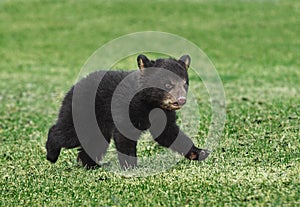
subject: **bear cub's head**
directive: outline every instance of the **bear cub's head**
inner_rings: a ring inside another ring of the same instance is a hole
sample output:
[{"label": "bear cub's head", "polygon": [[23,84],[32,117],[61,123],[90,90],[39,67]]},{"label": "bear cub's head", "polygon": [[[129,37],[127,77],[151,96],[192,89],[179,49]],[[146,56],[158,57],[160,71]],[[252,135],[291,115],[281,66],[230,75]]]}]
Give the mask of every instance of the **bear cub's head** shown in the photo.
[{"label": "bear cub's head", "polygon": [[190,65],[191,59],[189,55],[184,55],[177,60],[172,58],[152,60],[149,60],[146,56],[141,54],[137,57],[137,61],[140,72],[140,84],[144,89],[144,94],[146,101],[154,107],[159,107],[163,109],[170,110],[177,110],[181,108],[186,102],[189,83],[188,74],[187,72]]}]

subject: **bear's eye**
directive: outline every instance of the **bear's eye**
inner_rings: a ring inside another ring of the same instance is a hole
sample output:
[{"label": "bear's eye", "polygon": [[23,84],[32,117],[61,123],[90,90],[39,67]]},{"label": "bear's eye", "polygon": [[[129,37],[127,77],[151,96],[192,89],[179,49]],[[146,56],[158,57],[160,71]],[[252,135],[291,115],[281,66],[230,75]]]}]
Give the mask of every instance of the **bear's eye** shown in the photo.
[{"label": "bear's eye", "polygon": [[165,88],[169,90],[173,88],[174,86],[174,85],[170,83],[166,83],[165,86]]}]

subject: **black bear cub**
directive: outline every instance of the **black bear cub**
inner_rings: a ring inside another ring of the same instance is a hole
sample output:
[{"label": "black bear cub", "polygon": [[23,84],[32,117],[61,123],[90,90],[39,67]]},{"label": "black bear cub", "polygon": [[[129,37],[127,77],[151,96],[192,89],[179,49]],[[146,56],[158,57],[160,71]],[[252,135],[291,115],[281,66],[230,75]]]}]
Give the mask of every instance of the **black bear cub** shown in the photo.
[{"label": "black bear cub", "polygon": [[[136,150],[138,138],[144,130],[149,130],[156,142],[159,144],[183,155],[188,159],[202,161],[210,154],[208,150],[200,149],[195,146],[190,138],[183,133],[176,124],[176,110],[180,109],[186,102],[189,81],[187,71],[191,61],[189,56],[185,55],[177,60],[172,58],[164,59],[150,60],[144,55],[138,55],[137,60],[139,70],[126,72],[127,71],[99,71],[92,73],[75,84],[66,95],[62,103],[57,122],[49,129],[48,138],[46,143],[47,155],[47,159],[55,164],[62,148],[74,148],[78,147],[78,161],[87,168],[91,168],[99,165],[99,162],[106,152],[112,136],[117,149],[119,162],[122,168],[132,168],[137,166],[137,159]],[[97,128],[101,133],[89,133],[94,130],[92,122],[93,118],[88,118],[88,112],[84,112],[87,108],[91,108],[94,114]],[[78,123],[74,119],[77,114],[74,103],[80,109],[84,120]],[[89,100],[85,96],[92,96],[92,105],[86,104]],[[97,88],[93,91],[90,87],[95,84]],[[75,99],[75,89],[79,91]],[[80,134],[76,133],[81,130]]]}]

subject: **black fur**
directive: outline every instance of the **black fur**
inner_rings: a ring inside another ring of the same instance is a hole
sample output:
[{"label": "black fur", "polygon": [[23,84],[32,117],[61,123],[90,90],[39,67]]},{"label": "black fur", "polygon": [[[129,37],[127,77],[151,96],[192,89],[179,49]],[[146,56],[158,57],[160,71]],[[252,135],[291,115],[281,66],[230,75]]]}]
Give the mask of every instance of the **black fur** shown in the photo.
[{"label": "black fur", "polygon": [[[162,68],[177,74],[184,82],[176,82],[171,83],[168,77],[160,77],[163,84],[168,84],[166,90],[152,87],[139,91],[134,97],[130,103],[129,110],[129,116],[134,127],[142,131],[150,128],[149,112],[155,108],[159,108],[163,110],[167,118],[166,126],[163,132],[157,137],[155,131],[150,131],[160,145],[168,147],[177,152],[183,154],[187,158],[193,160],[204,160],[209,154],[208,150],[203,150],[195,147],[191,140],[182,132],[176,124],[176,114],[175,110],[182,106],[176,100],[180,97],[172,96],[167,92],[172,90],[181,97],[186,97],[189,84],[187,70],[190,63],[190,57],[186,55],[177,60],[173,59],[167,59],[149,60],[145,55],[139,55],[137,59],[138,65],[140,69],[137,73],[137,81],[128,87],[133,87],[145,86],[149,77],[156,75],[159,71],[154,68]],[[127,76],[134,72],[114,71],[98,71],[91,74],[77,83],[86,88],[88,94],[88,87],[91,83],[99,84],[97,91],[95,99],[95,112],[98,125],[107,142],[107,145],[99,147],[101,156],[105,154],[108,144],[113,136],[117,148],[120,165],[125,168],[129,167],[133,167],[137,165],[136,150],[137,141],[141,133],[137,133],[128,139],[119,132],[115,126],[112,118],[111,107],[111,102],[114,91],[120,82]],[[62,148],[72,148],[79,147],[78,159],[85,167],[90,168],[98,165],[86,152],[78,139],[74,126],[72,112],[72,101],[74,85],[64,98],[56,124],[50,128],[46,145],[47,153],[47,159],[55,164]],[[183,151],[182,146],[188,147],[188,151]],[[100,85],[98,78],[103,76]],[[154,118],[153,123],[160,123]],[[170,100],[167,104],[164,100]],[[176,140],[176,144],[171,144]]]}]

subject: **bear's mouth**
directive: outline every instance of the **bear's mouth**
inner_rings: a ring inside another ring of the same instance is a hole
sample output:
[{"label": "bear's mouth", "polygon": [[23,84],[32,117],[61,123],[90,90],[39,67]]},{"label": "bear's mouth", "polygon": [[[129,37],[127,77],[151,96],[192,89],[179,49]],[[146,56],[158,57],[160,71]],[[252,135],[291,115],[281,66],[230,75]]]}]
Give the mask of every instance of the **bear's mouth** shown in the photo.
[{"label": "bear's mouth", "polygon": [[168,110],[177,110],[181,109],[184,104],[181,104],[177,101],[170,100],[166,100],[162,103],[161,107]]},{"label": "bear's mouth", "polygon": [[171,110],[178,110],[183,106],[181,105],[177,102],[169,102],[169,104],[168,105]]}]

